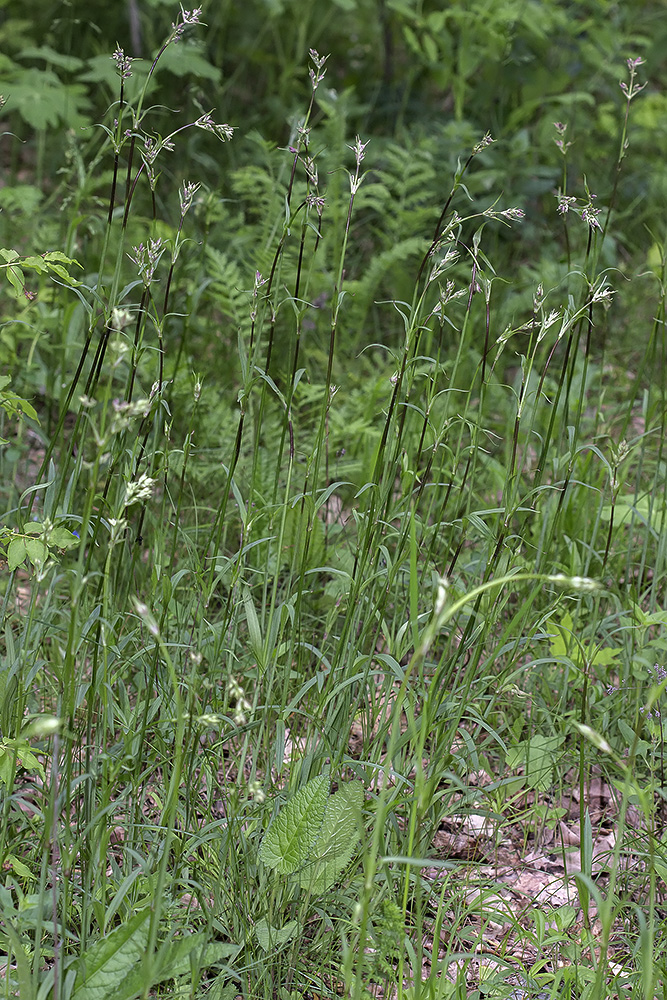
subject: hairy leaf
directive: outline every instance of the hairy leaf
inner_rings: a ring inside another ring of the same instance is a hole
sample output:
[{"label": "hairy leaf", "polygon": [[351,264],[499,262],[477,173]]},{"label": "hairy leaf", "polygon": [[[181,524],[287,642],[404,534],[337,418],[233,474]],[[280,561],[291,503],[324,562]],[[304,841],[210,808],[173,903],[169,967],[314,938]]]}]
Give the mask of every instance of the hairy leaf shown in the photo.
[{"label": "hairy leaf", "polygon": [[342,785],[328,801],[324,820],[317,839],[311,848],[309,864],[300,872],[299,880],[301,887],[314,893],[322,894],[332,887],[348,864],[356,848],[359,838],[360,815],[363,798],[363,788],[359,781]]},{"label": "hairy leaf", "polygon": [[326,809],[329,786],[328,776],[322,775],[311,780],[302,788],[295,795],[279,813],[264,837],[259,853],[260,858],[265,865],[279,873],[294,873],[306,860],[323,824]]}]

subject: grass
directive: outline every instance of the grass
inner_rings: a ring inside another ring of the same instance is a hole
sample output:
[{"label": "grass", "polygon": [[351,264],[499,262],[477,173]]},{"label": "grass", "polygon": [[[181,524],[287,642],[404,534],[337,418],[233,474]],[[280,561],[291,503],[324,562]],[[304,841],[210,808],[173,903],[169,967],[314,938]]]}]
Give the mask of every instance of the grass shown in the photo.
[{"label": "grass", "polygon": [[[285,150],[259,140],[251,163],[230,170],[230,201],[169,169],[170,145],[196,129],[233,146],[233,130],[206,115],[169,133],[141,90],[125,101],[131,67],[118,49],[119,99],[42,211],[65,199],[56,252],[20,239],[6,252],[2,340],[14,369],[1,388],[5,559],[0,710],[3,995],[28,1000],[130,1000],[134,997],[383,997],[430,998],[555,996],[651,998],[665,993],[665,790],[661,701],[665,688],[665,258],[655,242],[652,272],[621,281],[610,247],[621,171],[604,206],[568,176],[565,131],[556,130],[564,177],[552,225],[563,251],[545,260],[542,282],[522,256],[522,211],[478,182],[493,175],[496,149],[488,135],[461,152],[448,197],[435,199],[436,173],[428,140],[412,149],[346,136],[344,113],[323,90],[325,59],[311,53],[311,100]],[[619,116],[623,164],[641,64],[631,59]],[[184,11],[159,52],[167,52],[195,16]]]}]

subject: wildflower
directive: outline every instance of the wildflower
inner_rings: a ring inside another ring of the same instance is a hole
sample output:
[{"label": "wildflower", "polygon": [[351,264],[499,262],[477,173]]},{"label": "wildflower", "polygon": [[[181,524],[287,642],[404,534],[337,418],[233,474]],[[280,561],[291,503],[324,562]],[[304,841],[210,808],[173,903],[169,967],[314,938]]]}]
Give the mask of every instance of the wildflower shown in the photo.
[{"label": "wildflower", "polygon": [[181,215],[184,216],[190,208],[195,195],[201,186],[200,183],[190,182],[183,182],[181,189],[179,191],[179,195],[181,210]]},{"label": "wildflower", "polygon": [[257,780],[253,780],[248,783],[248,793],[253,800],[260,804],[264,802],[266,798],[266,795],[259,781]]},{"label": "wildflower", "polygon": [[142,156],[147,166],[151,166],[154,162],[157,156],[162,150],[166,150],[170,152],[174,150],[174,144],[169,137],[164,139],[158,136],[158,138],[146,137],[144,140],[144,148]]},{"label": "wildflower", "polygon": [[126,485],[124,501],[123,502],[123,508],[126,508],[137,502],[149,499],[152,493],[152,490],[156,480],[143,473],[136,481],[130,482]]},{"label": "wildflower", "polygon": [[125,55],[124,51],[118,44],[111,57],[116,64],[116,67],[122,81],[127,79],[132,76],[131,66],[133,59]]},{"label": "wildflower", "polygon": [[594,229],[602,229],[597,217],[600,213],[601,209],[594,207],[593,202],[597,195],[589,194],[589,199],[586,205],[581,210],[581,219],[588,224],[589,228]]},{"label": "wildflower", "polygon": [[[460,254],[451,247],[447,249],[442,257],[434,263],[432,270],[429,276],[429,284],[437,278],[448,268],[458,261]],[[449,285],[454,283],[448,280]]]},{"label": "wildflower", "polygon": [[144,145],[143,156],[148,164],[152,164],[156,158],[158,151],[157,145],[151,137],[146,137],[144,140]]},{"label": "wildflower", "polygon": [[356,165],[359,166],[365,157],[365,149],[370,140],[368,140],[364,143],[362,143],[359,136],[357,135],[353,146],[348,146],[355,154]]},{"label": "wildflower", "polygon": [[309,49],[310,57],[314,65],[315,69],[309,69],[309,75],[313,92],[315,91],[325,75],[326,71],[324,67],[329,56],[321,57],[315,49]]},{"label": "wildflower", "polygon": [[502,217],[515,221],[519,221],[525,217],[525,212],[521,209],[517,207],[513,207],[499,212]]},{"label": "wildflower", "polygon": [[606,279],[603,278],[599,285],[593,288],[592,300],[594,303],[601,302],[605,302],[609,303],[616,292],[606,284]]},{"label": "wildflower", "polygon": [[233,716],[235,723],[240,726],[244,724],[246,720],[245,713],[251,709],[251,704],[245,695],[245,691],[236,678],[232,676],[228,679],[227,690],[231,701],[235,702],[235,708]]},{"label": "wildflower", "polygon": [[645,62],[640,56],[634,59],[630,58],[627,59],[627,65],[630,72],[630,81],[629,85],[622,81],[619,84],[622,91],[626,96],[629,102],[647,86],[647,81],[640,85],[635,84],[636,69]]},{"label": "wildflower", "polygon": [[314,158],[307,156],[304,161],[304,165],[309,182],[315,186],[318,184],[318,173]]},{"label": "wildflower", "polygon": [[184,10],[181,6],[181,20],[176,22],[172,22],[172,41],[177,44],[187,27],[200,23],[200,19],[202,12],[202,8],[196,8],[190,11]]},{"label": "wildflower", "polygon": [[123,518],[109,518],[107,522],[110,532],[110,545],[113,546],[122,540],[127,526],[127,521]]},{"label": "wildflower", "polygon": [[112,315],[109,325],[110,329],[119,332],[129,325],[132,321],[132,316],[129,310],[116,307],[112,311]]},{"label": "wildflower", "polygon": [[227,141],[232,139],[235,128],[227,124],[216,124],[213,120],[211,112],[208,112],[198,118],[194,123],[195,127],[198,127],[206,131],[212,132],[216,137],[222,141]]},{"label": "wildflower", "polygon": [[444,320],[444,308],[447,303],[466,294],[466,289],[456,289],[455,283],[452,279],[448,279],[444,288],[439,285],[439,303],[434,307],[434,312],[441,315]]},{"label": "wildflower", "polygon": [[139,273],[146,288],[151,284],[155,270],[165,248],[161,237],[154,240],[150,240],[146,248],[143,243],[137,247],[133,247],[134,256],[128,254],[129,258],[136,264],[139,269]]},{"label": "wildflower", "polygon": [[472,155],[475,156],[484,149],[490,145],[495,141],[488,131],[479,142],[474,146],[472,151]]},{"label": "wildflower", "polygon": [[558,137],[554,140],[556,145],[564,156],[566,154],[568,149],[573,144],[570,142],[565,143],[564,139],[565,133],[567,129],[567,125],[556,121],[554,124]]},{"label": "wildflower", "polygon": [[576,198],[571,196],[566,196],[559,191],[557,196],[558,198],[558,203],[557,210],[559,214],[564,215],[568,213],[570,209],[576,205]]},{"label": "wildflower", "polygon": [[560,310],[551,310],[547,316],[542,319],[537,340],[538,343],[542,341],[546,335],[548,331],[561,316]]},{"label": "wildflower", "polygon": [[112,407],[116,416],[132,419],[138,416],[146,416],[150,410],[150,400],[147,398],[142,398],[131,402],[115,399],[112,402]]},{"label": "wildflower", "polygon": [[310,194],[306,196],[306,203],[307,207],[315,209],[319,217],[321,218],[325,204],[325,198]]},{"label": "wildflower", "polygon": [[659,684],[663,683],[667,678],[667,669],[663,666],[656,663],[650,670],[653,675],[654,683]]}]

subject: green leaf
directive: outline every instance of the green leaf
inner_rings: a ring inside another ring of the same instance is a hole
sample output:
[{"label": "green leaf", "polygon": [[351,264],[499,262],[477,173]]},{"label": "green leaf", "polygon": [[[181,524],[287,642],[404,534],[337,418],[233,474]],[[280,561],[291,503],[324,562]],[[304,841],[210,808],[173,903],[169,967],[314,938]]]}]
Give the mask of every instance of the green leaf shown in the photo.
[{"label": "green leaf", "polygon": [[10,82],[7,88],[6,110],[17,111],[28,125],[38,131],[57,127],[61,124],[71,128],[80,128],[87,123],[81,112],[89,103],[85,94],[85,88],[79,84],[64,84],[53,71],[33,68],[21,71],[16,82]]},{"label": "green leaf", "polygon": [[605,505],[600,513],[601,520],[610,521],[613,512],[615,526],[628,525],[634,520],[636,526],[638,521],[650,527],[658,527],[664,514],[665,505],[653,496],[647,496],[636,498],[631,494],[618,497],[615,505]]},{"label": "green leaf", "polygon": [[259,857],[266,866],[282,874],[293,873],[305,862],[322,826],[326,812],[329,787],[328,776],[321,775],[308,782],[281,810],[264,837],[259,852]]},{"label": "green leaf", "polygon": [[4,921],[4,930],[8,938],[16,960],[16,965],[19,990],[19,996],[28,1000],[32,1000],[35,994],[29,961],[20,939],[12,924],[8,921]]},{"label": "green leaf", "polygon": [[527,784],[531,788],[543,791],[547,790],[552,782],[552,773],[556,760],[556,753],[565,738],[561,736],[547,737],[537,734],[529,740],[520,742],[517,746],[510,749],[507,755],[507,766],[511,769],[524,767]]},{"label": "green leaf", "polygon": [[41,257],[32,255],[24,257],[21,262],[22,267],[31,269],[41,273],[46,272],[47,268],[45,261]]},{"label": "green leaf", "polygon": [[78,544],[80,540],[75,534],[68,529],[63,527],[57,527],[49,534],[49,543],[59,548],[70,548]]},{"label": "green leaf", "polygon": [[34,185],[24,184],[4,187],[0,191],[0,208],[10,213],[23,213],[27,215],[36,211],[44,196],[43,192]]},{"label": "green leaf", "polygon": [[260,667],[264,667],[264,652],[260,624],[249,589],[246,588],[243,597],[249,636],[250,645],[252,652]]},{"label": "green leaf", "polygon": [[82,60],[76,57],[59,53],[48,45],[37,47],[30,47],[22,50],[19,54],[19,58],[24,59],[42,59],[47,63],[61,68],[67,71],[74,71],[83,65]]},{"label": "green leaf", "polygon": [[146,910],[135,915],[94,944],[87,951],[77,962],[77,972],[72,1000],[107,1000],[119,991],[119,984],[127,975],[144,954],[148,939],[148,931],[147,922],[150,911]]},{"label": "green leaf", "polygon": [[297,932],[299,925],[297,920],[291,920],[281,928],[275,928],[268,924],[267,919],[263,918],[255,924],[255,933],[259,943],[263,950],[267,953],[291,940]]},{"label": "green leaf", "polygon": [[15,749],[17,764],[25,770],[37,773],[46,783],[46,775],[43,765],[35,755],[30,745],[25,739],[19,738],[20,739],[5,742],[6,747],[11,744]]},{"label": "green leaf", "polygon": [[168,71],[179,77],[188,76],[194,76],[219,83],[221,79],[221,70],[213,65],[205,58],[205,51],[203,43],[193,40],[189,40],[167,48],[163,54],[157,66],[157,72]]},{"label": "green leaf", "polygon": [[11,376],[5,376],[0,381],[0,405],[10,417],[24,414],[30,418],[38,421],[37,414],[33,406],[7,387],[11,380]]},{"label": "green leaf", "polygon": [[25,296],[25,278],[22,270],[19,266],[12,264],[5,269],[7,279],[14,289],[16,298],[20,299]]},{"label": "green leaf", "polygon": [[7,552],[8,569],[11,572],[18,568],[25,560],[27,554],[26,549],[26,539],[16,536],[9,544]]},{"label": "green leaf", "polygon": [[28,867],[13,854],[8,854],[5,858],[5,865],[9,865],[13,872],[20,877],[27,879],[33,879],[35,878],[30,871]]},{"label": "green leaf", "polygon": [[60,251],[51,251],[44,254],[42,259],[48,262],[58,262],[69,266],[74,265],[79,267],[83,266],[75,259],[69,257]]},{"label": "green leaf", "polygon": [[359,838],[361,808],[363,803],[363,786],[358,782],[345,783],[328,801],[324,820],[318,836],[309,853],[309,863],[298,873],[301,887],[317,894],[322,894],[332,887],[349,863],[356,848]]},{"label": "green leaf", "polygon": [[157,953],[155,963],[152,968],[151,981],[147,983],[145,970],[142,964],[135,965],[121,983],[104,995],[104,1000],[131,1000],[143,993],[147,986],[151,988],[158,983],[190,972],[190,964],[189,957],[191,952],[202,945],[204,937],[202,933],[189,935],[179,940],[171,940],[165,943]]},{"label": "green leaf", "polygon": [[48,546],[40,539],[32,538],[25,541],[25,547],[27,556],[34,565],[42,565],[46,560],[48,556]]}]

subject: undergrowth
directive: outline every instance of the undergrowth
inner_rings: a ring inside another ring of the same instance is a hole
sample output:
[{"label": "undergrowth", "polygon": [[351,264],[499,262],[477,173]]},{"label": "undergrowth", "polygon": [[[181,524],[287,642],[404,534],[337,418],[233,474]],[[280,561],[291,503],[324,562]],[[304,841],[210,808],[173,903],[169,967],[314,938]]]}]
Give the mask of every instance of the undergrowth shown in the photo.
[{"label": "undergrowth", "polygon": [[[413,145],[347,135],[345,105],[324,88],[327,60],[311,49],[310,98],[284,148],[220,122],[202,106],[196,118],[170,126],[147,98],[161,63],[199,21],[198,11],[182,11],[137,87],[130,58],[116,48],[118,96],[92,139],[73,138],[60,187],[44,194],[42,221],[28,220],[39,184],[2,201],[17,221],[16,238],[0,253],[5,278],[1,335],[3,613],[0,713],[2,995],[31,1000],[117,1000],[151,996],[223,998],[362,997],[652,997],[665,992],[665,789],[661,703],[665,688],[665,259],[662,234],[652,233],[648,273],[621,272],[612,234],[642,60],[630,58],[619,107],[618,176],[604,205],[568,161],[568,128],[559,122],[553,132],[558,190],[547,222],[554,244],[541,276],[522,250],[522,225],[537,225],[494,184],[500,152],[489,133],[459,147],[445,188],[438,151],[462,131],[412,138]],[[238,141],[253,151],[248,163],[229,163],[224,194],[170,167],[195,130],[221,141],[219,158]],[[512,892],[510,873],[552,864],[550,886]]]}]

